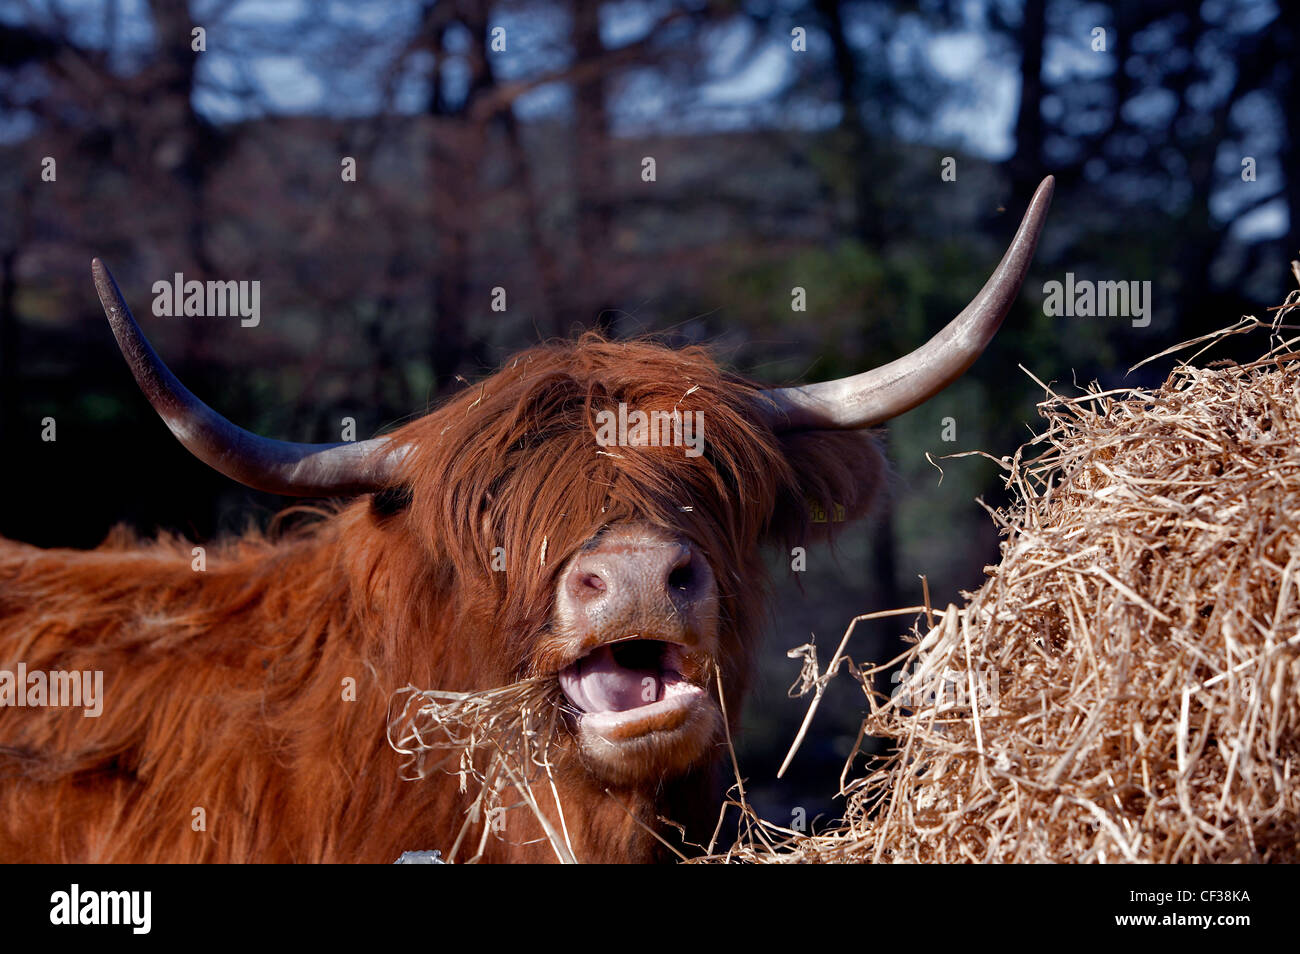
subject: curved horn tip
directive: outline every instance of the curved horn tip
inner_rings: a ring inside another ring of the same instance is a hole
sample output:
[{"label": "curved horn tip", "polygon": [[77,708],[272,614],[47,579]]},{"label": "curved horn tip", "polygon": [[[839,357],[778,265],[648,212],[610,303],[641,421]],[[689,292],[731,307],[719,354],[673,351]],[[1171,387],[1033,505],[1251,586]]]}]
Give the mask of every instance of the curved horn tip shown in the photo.
[{"label": "curved horn tip", "polygon": [[99,257],[94,257],[91,262],[92,278],[102,303],[107,311],[111,299],[118,299],[124,307],[125,303],[114,277],[109,269]]},{"label": "curved horn tip", "polygon": [[1050,174],[1041,180],[1026,208],[1011,247],[1019,245],[1028,238],[1035,246],[1046,221],[1046,217],[1054,195],[1055,177]]},{"label": "curved horn tip", "polygon": [[979,294],[946,327],[914,352],[880,367],[845,378],[796,387],[774,389],[763,392],[775,406],[762,411],[776,430],[857,429],[875,426],[930,399],[963,374],[993,338],[1022,286],[1045,223],[1056,180],[1050,174],[1041,181],[1000,263]]},{"label": "curved horn tip", "polygon": [[1052,175],[1047,175],[1039,184],[1030,202],[1026,217],[1033,213],[1037,215],[1045,214],[1048,206],[1053,198],[1056,178]]}]

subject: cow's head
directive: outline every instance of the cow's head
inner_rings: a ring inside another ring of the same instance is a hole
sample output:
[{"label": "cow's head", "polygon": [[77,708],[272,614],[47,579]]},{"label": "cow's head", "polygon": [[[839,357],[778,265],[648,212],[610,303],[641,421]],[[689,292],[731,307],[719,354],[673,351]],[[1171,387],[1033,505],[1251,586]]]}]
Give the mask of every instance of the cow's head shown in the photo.
[{"label": "cow's head", "polygon": [[[645,341],[610,341],[594,335],[530,349],[436,411],[381,438],[358,443],[311,445],[268,440],[238,428],[199,401],[163,365],[142,335],[106,268],[94,262],[96,284],[114,333],[144,393],[183,444],[206,463],[235,480],[268,492],[309,497],[372,494],[370,518],[428,566],[411,579],[439,580],[456,605],[444,607],[468,629],[492,635],[459,674],[468,684],[439,689],[482,689],[527,676],[550,676],[558,683],[581,768],[605,785],[653,784],[710,760],[723,731],[718,694],[709,688],[716,667],[724,699],[737,707],[745,689],[761,610],[755,582],[763,577],[760,548],[768,539],[803,543],[835,521],[818,521],[811,509],[849,520],[866,512],[881,484],[882,462],[868,429],[927,400],[960,376],[988,344],[1019,291],[1053,191],[1050,178],[1039,188],[1000,267],[968,307],[933,339],[910,355],[852,378],[767,391],[723,371],[703,348],[670,349]],[[638,412],[660,429],[653,444],[635,429]],[[396,598],[417,603],[422,596],[414,582]]]}]

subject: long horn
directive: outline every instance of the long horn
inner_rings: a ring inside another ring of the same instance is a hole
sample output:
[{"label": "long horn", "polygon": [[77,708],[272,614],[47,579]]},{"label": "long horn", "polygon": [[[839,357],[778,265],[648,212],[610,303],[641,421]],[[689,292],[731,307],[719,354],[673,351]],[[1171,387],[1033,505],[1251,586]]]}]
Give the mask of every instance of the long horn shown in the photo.
[{"label": "long horn", "polygon": [[390,485],[405,449],[383,438],[333,444],[305,444],[266,439],[233,424],[195,397],[166,367],[145,338],[107,267],[97,258],[91,262],[95,285],[116,340],[141,390],[178,440],[194,455],[225,476],[256,489],[289,496],[310,497],[341,496],[378,491]]},{"label": "long horn", "polygon": [[955,319],[922,347],[881,367],[845,378],[807,385],[765,391],[762,410],[775,430],[856,429],[874,426],[924,403],[960,377],[990,343],[1019,292],[1040,236],[1054,188],[1054,178],[1049,176],[1039,185],[1012,242],[999,265],[981,291]]}]

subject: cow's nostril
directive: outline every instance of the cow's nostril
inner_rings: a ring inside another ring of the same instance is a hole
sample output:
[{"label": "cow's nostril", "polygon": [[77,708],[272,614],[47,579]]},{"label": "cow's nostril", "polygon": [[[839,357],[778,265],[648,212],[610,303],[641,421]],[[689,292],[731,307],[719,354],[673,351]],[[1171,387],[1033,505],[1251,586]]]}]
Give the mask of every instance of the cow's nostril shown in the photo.
[{"label": "cow's nostril", "polygon": [[580,586],[584,589],[592,591],[596,593],[604,592],[607,588],[603,579],[595,574],[589,573],[583,575],[580,581]]},{"label": "cow's nostril", "polygon": [[676,567],[670,572],[667,583],[668,588],[684,591],[690,587],[694,579],[694,573],[691,566],[689,563]]}]

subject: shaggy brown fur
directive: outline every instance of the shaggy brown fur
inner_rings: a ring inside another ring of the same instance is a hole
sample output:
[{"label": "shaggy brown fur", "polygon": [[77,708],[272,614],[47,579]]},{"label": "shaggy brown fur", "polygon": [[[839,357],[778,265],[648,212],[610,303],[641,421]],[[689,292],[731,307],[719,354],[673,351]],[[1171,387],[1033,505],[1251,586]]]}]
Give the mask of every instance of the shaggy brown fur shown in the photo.
[{"label": "shaggy brown fur", "polygon": [[[525,351],[494,375],[391,435],[412,447],[402,474],[410,500],[360,498],[327,518],[275,540],[254,533],[209,549],[206,572],[192,571],[190,543],[172,539],[136,544],[119,534],[92,552],[38,549],[0,540],[0,669],[103,670],[106,690],[102,717],[86,718],[79,709],[0,708],[0,859],[7,861],[393,861],[403,850],[447,848],[467,807],[453,775],[403,782],[385,732],[390,696],[403,686],[485,690],[537,672],[534,650],[551,617],[557,572],[602,525],[641,520],[687,536],[716,573],[723,618],[718,662],[733,719],[747,687],[762,611],[762,542],[807,543],[820,528],[809,523],[809,499],[843,505],[849,518],[864,514],[881,482],[882,458],[868,437],[847,431],[776,436],[754,413],[755,388],[724,372],[703,349],[671,350],[647,341],[613,342],[592,335]],[[660,858],[664,851],[574,759],[561,754],[557,782],[579,860],[640,861]],[[673,817],[702,839],[716,817],[722,751],[683,777],[615,793],[642,821],[677,839],[655,816]],[[642,410],[703,410],[705,454],[692,459],[673,447],[597,447],[594,414],[621,401]],[[546,843],[521,847],[489,837],[487,860],[552,860]],[[505,547],[507,572],[492,571],[492,548]],[[356,680],[356,701],[344,701],[344,679]],[[511,830],[511,842],[541,834]],[[193,830],[201,807],[207,830]]]}]

